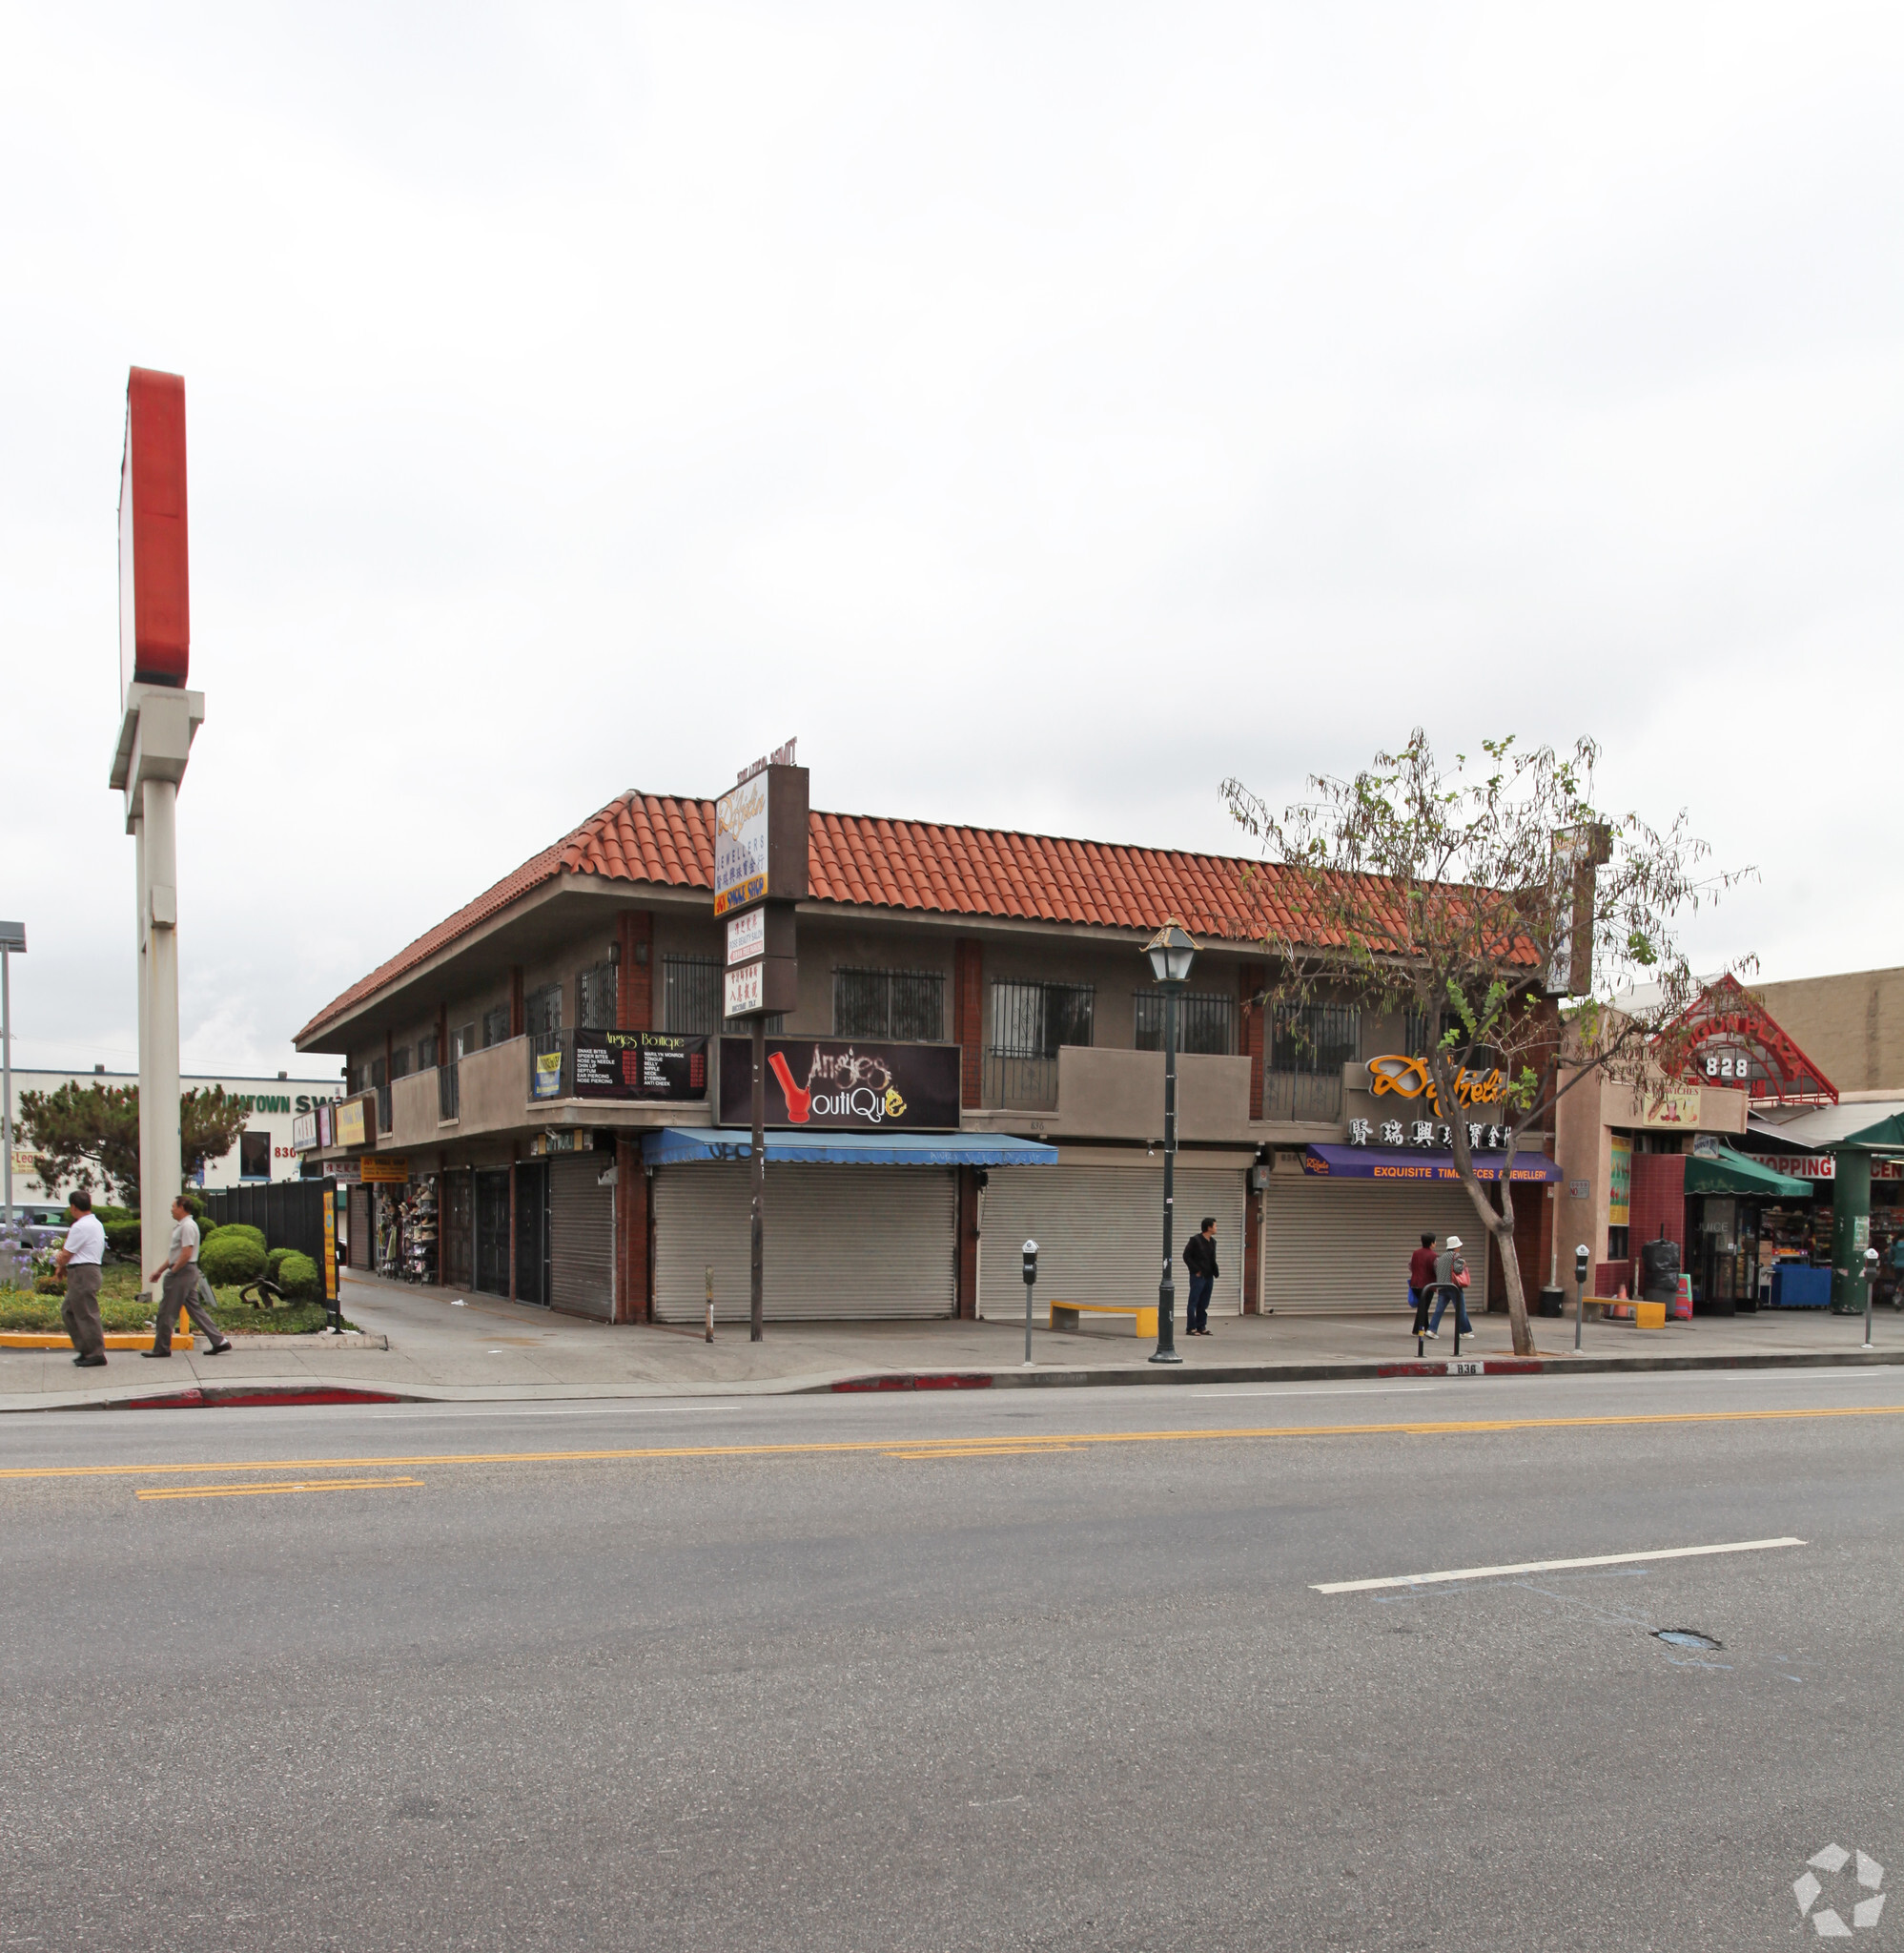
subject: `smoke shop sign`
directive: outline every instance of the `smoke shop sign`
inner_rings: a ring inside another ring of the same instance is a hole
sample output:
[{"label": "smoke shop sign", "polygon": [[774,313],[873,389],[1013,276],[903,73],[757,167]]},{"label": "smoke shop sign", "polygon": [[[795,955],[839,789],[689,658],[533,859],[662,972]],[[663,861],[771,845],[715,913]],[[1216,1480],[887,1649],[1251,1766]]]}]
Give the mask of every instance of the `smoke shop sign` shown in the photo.
[{"label": "smoke shop sign", "polygon": [[[837,1130],[954,1130],[958,1129],[960,1046],[810,1038],[768,1038],[765,1124],[770,1127],[803,1127]],[[720,1040],[718,1122],[724,1126],[751,1124],[751,1055],[748,1040],[728,1036]]]}]

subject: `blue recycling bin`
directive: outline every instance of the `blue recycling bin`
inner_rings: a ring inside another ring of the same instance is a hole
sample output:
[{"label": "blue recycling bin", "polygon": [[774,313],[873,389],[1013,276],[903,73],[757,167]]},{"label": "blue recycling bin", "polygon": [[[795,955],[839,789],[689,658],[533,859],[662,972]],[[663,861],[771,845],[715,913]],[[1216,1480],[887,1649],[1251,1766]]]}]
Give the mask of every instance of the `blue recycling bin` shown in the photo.
[{"label": "blue recycling bin", "polygon": [[1816,1268],[1802,1264],[1781,1263],[1774,1267],[1771,1278],[1771,1308],[1826,1308],[1830,1305],[1832,1274],[1831,1268]]}]

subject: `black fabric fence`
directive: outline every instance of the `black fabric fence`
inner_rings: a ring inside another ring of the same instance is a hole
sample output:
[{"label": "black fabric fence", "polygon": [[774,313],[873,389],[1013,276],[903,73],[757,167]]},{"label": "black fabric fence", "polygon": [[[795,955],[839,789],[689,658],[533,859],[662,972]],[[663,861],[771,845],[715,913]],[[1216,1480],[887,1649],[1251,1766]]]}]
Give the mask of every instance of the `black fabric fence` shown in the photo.
[{"label": "black fabric fence", "polygon": [[213,1222],[220,1225],[234,1223],[256,1226],[264,1233],[268,1248],[283,1247],[307,1254],[321,1270],[324,1252],[324,1201],[331,1182],[313,1179],[209,1190],[202,1195]]}]

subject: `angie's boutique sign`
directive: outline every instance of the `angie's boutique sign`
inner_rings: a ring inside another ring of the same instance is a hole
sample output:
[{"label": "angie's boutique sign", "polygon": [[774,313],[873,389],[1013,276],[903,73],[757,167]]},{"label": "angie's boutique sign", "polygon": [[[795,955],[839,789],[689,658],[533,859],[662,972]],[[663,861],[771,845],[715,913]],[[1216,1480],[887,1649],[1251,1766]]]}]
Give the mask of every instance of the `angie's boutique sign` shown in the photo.
[{"label": "angie's boutique sign", "polygon": [[[959,1125],[960,1046],[782,1037],[767,1040],[766,1126],[843,1130],[956,1130]],[[727,1036],[721,1039],[717,1120],[723,1127],[751,1124],[750,1051],[747,1039]]]}]

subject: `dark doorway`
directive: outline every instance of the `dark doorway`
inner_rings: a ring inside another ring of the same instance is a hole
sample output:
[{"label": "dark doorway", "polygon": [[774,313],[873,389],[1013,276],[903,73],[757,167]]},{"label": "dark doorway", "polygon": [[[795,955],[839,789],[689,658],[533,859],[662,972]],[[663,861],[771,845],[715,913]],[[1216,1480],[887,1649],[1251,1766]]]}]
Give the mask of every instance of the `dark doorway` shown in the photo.
[{"label": "dark doorway", "polygon": [[440,1285],[458,1288],[474,1286],[474,1192],[471,1174],[463,1170],[445,1173],[440,1180]]},{"label": "dark doorway", "polygon": [[475,1289],[494,1295],[506,1296],[509,1290],[510,1233],[510,1175],[508,1169],[481,1171],[474,1174],[475,1223]]},{"label": "dark doorway", "polygon": [[515,1170],[517,1178],[516,1257],[516,1301],[540,1305],[547,1305],[549,1299],[549,1172],[545,1162],[519,1163]]}]

